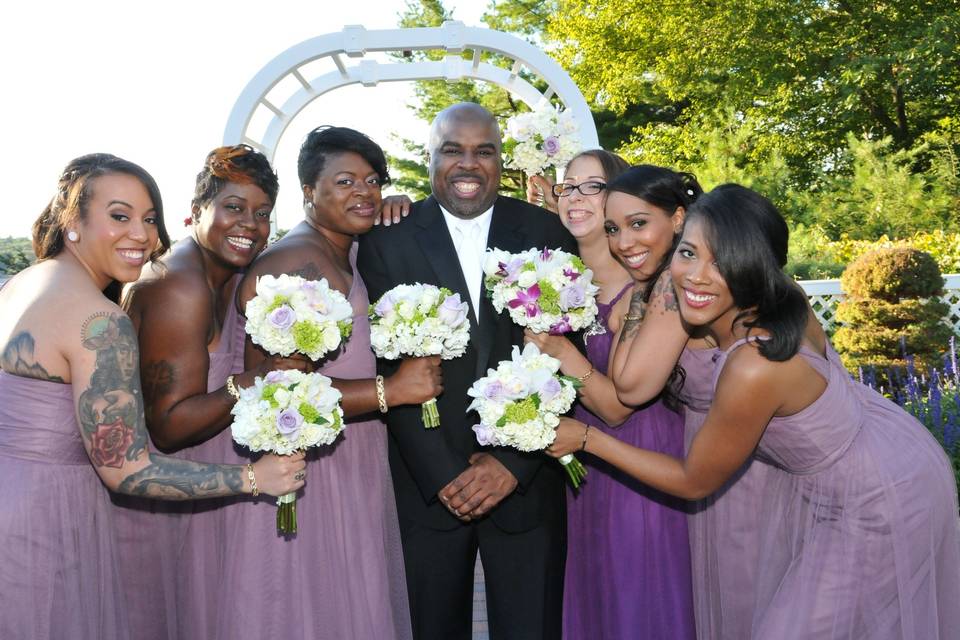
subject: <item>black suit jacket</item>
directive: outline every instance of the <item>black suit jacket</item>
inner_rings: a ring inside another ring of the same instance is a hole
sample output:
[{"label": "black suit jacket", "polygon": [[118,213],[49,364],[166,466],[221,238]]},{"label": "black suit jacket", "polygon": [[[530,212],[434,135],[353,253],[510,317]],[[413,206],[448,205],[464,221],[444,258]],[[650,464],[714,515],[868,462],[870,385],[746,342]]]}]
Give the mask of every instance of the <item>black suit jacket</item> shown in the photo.
[{"label": "black suit jacket", "polygon": [[[463,357],[442,362],[444,393],[437,399],[441,426],[435,429],[424,429],[419,406],[392,407],[387,415],[390,460],[400,516],[432,528],[453,529],[460,524],[438,501],[437,493],[469,466],[468,459],[475,451],[488,450],[518,479],[519,487],[490,513],[496,525],[504,531],[525,531],[544,522],[564,518],[562,467],[540,452],[526,453],[506,448],[483,448],[478,444],[471,427],[479,421],[476,414],[465,412],[471,400],[466,390],[501,360],[509,359],[513,345],[523,345],[523,329],[512,322],[506,312],[497,315],[486,295],[482,295],[479,311],[471,308],[471,340]],[[448,288],[469,303],[470,297],[448,229],[437,201],[432,196],[413,205],[410,217],[398,226],[376,227],[360,239],[358,266],[373,302],[397,284],[427,283]],[[494,205],[487,246],[515,252],[535,247],[559,248],[575,254],[577,244],[555,215],[516,199],[499,196]],[[399,362],[379,361],[378,368],[387,376],[395,370]]]}]

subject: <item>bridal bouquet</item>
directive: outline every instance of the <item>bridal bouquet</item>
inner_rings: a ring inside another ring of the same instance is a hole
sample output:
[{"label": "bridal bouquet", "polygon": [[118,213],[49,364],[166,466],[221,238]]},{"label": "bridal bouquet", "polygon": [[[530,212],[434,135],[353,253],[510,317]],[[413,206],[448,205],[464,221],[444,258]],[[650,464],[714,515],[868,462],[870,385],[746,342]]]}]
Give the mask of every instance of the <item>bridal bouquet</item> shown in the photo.
[{"label": "bridal bouquet", "polygon": [[[283,455],[314,446],[332,443],[343,428],[342,412],[339,406],[340,392],[332,387],[330,379],[318,373],[306,373],[290,370],[269,372],[265,378],[256,378],[254,386],[240,391],[240,398],[231,410],[235,418],[232,428],[233,440],[255,451],[267,451]],[[272,354],[286,356],[297,352],[315,361],[338,347],[350,335],[352,327],[352,306],[340,292],[330,288],[325,278],[315,281],[284,274],[276,277],[267,274],[257,279],[257,295],[246,304],[246,329],[252,341]],[[296,534],[296,492],[278,497],[277,528],[280,534]]]},{"label": "bridal bouquet", "polygon": [[[432,285],[418,283],[411,285],[399,285],[388,291],[375,303],[371,305],[369,315],[371,322],[371,346],[378,357],[389,359],[404,357],[440,356],[444,359],[456,358],[464,353],[469,340],[468,304],[460,300],[460,295]],[[438,427],[440,423],[435,399],[431,399],[422,405],[422,417],[426,428]]]},{"label": "bridal bouquet", "polygon": [[514,254],[497,249],[488,249],[483,267],[485,287],[495,309],[500,312],[507,308],[513,322],[537,332],[558,335],[590,326],[597,314],[596,296],[599,288],[592,283],[593,274],[578,257],[563,251],[546,249],[531,249]]},{"label": "bridal bouquet", "polygon": [[[240,397],[231,410],[233,417],[232,434],[234,441],[254,451],[265,451],[280,455],[286,455],[315,446],[331,444],[343,430],[343,415],[339,403],[342,394],[332,386],[329,378],[318,373],[304,373],[297,370],[270,371],[264,378],[257,377],[253,386],[239,390]],[[277,528],[279,533],[286,534],[296,533],[296,493],[290,493],[278,498]]]},{"label": "bridal bouquet", "polygon": [[526,175],[534,175],[551,168],[563,168],[582,148],[578,126],[571,112],[558,110],[548,103],[533,111],[517,114],[507,120],[503,148],[506,157],[505,167],[522,170]]},{"label": "bridal bouquet", "polygon": [[[527,343],[522,351],[514,345],[511,360],[502,361],[484,377],[475,382],[467,392],[474,399],[467,410],[476,410],[480,418],[480,423],[472,427],[480,445],[510,446],[525,452],[543,450],[553,442],[560,415],[568,411],[576,397],[578,384],[577,379],[558,374],[561,361],[540,352],[534,343]],[[558,459],[564,466],[573,487],[577,488],[586,474],[585,468],[571,453]]]},{"label": "bridal bouquet", "polygon": [[349,337],[352,326],[352,306],[340,292],[330,288],[325,279],[314,281],[297,276],[283,274],[279,276],[266,275],[258,278],[256,287],[257,295],[248,302],[245,312],[247,318],[246,329],[253,342],[272,354],[286,356],[296,352],[304,354],[312,360],[316,360],[340,346],[341,341]]}]

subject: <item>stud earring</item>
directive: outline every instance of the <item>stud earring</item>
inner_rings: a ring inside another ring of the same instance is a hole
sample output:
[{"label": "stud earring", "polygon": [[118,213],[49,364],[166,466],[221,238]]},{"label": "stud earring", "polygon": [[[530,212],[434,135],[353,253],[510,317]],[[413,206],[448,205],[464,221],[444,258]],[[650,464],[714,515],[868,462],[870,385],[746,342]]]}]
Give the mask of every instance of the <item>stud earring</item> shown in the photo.
[{"label": "stud earring", "polygon": [[307,203],[306,201],[305,207],[309,209],[313,209],[314,207],[314,205],[312,201],[308,201]]},{"label": "stud earring", "polygon": [[67,239],[72,242],[77,242],[79,239],[79,235],[76,231],[72,230],[67,233]]}]

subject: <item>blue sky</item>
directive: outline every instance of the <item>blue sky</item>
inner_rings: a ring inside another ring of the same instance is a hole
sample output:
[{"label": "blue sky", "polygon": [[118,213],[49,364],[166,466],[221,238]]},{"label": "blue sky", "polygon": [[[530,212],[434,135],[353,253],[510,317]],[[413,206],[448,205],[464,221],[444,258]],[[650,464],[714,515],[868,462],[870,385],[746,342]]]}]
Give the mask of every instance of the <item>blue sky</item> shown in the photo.
[{"label": "blue sky", "polygon": [[[51,196],[61,169],[72,157],[96,151],[113,153],[142,164],[159,181],[171,235],[178,238],[184,233],[179,221],[187,214],[195,176],[207,152],[221,143],[225,122],[236,99],[250,78],[276,55],[298,42],[357,23],[369,29],[395,28],[403,1],[358,0],[342,3],[281,0],[271,3],[248,0],[207,0],[155,2],[100,0],[65,2],[30,0],[0,10],[0,78],[5,85],[0,93],[0,116],[6,148],[0,156],[0,182],[4,203],[0,217],[0,237],[29,235],[30,226]],[[326,94],[298,116],[281,140],[275,161],[281,185],[276,212],[281,227],[289,227],[302,216],[295,164],[299,140],[310,128],[325,123],[357,127],[390,150],[393,131],[411,138],[424,138],[427,129],[403,106],[410,101],[410,83],[394,83],[371,88],[349,87]],[[446,1],[457,20],[478,27],[486,2]]]}]

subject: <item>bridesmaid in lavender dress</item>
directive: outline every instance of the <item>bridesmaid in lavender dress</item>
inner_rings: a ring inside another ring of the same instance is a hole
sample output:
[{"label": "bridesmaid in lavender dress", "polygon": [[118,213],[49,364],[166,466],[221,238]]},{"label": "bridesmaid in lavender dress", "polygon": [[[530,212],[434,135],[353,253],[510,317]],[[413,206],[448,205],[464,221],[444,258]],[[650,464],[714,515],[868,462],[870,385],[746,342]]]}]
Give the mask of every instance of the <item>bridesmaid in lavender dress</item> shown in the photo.
[{"label": "bridesmaid in lavender dress", "polygon": [[66,167],[53,200],[34,225],[34,249],[39,261],[7,282],[0,292],[0,508],[0,638],[104,640],[141,637],[128,616],[126,591],[121,579],[108,489],[135,496],[176,500],[220,497],[262,491],[275,495],[302,487],[303,458],[266,456],[250,466],[204,464],[148,453],[138,368],[139,352],[131,320],[102,293],[113,283],[133,281],[146,261],[157,256],[169,246],[157,184],[141,167],[105,153],[77,158]]},{"label": "bridesmaid in lavender dress", "polygon": [[[240,462],[232,457],[233,444],[228,428],[234,399],[226,387],[232,373],[234,384],[244,387],[273,369],[310,368],[306,361],[293,358],[268,358],[252,371],[234,370],[242,345],[235,337],[242,332],[234,302],[240,272],[265,247],[270,230],[270,217],[278,189],[277,177],[265,156],[246,145],[221,147],[209,153],[198,176],[188,224],[192,234],[175,244],[170,252],[143,270],[140,279],[125,290],[122,304],[136,327],[142,356],[141,377],[145,400],[147,426],[155,446],[181,459]],[[124,497],[114,497],[122,578],[128,594],[130,620],[144,640],[215,636],[218,593],[221,588],[226,557],[221,542],[227,534],[223,507],[245,498],[226,498],[193,504],[167,505]]]},{"label": "bridesmaid in lavender dress", "polygon": [[[630,448],[602,435],[588,444],[588,449],[648,484],[683,497],[700,498],[720,489],[754,452],[771,463],[757,500],[764,518],[742,536],[757,567],[753,588],[754,607],[747,627],[751,638],[941,639],[955,637],[960,620],[960,523],[953,469],[939,444],[921,424],[893,403],[853,380],[845,371],[808,306],[804,294],[781,270],[786,261],[787,226],[773,205],[763,197],[739,185],[722,185],[692,206],[671,270],[682,316],[689,325],[704,328],[720,347],[712,406],[684,461],[641,449]],[[563,425],[551,453],[557,456],[577,447],[575,425]],[[738,548],[723,545],[717,551],[737,560]]]},{"label": "bridesmaid in lavender dress", "polygon": [[[574,415],[585,439],[596,429],[634,445],[678,456],[683,452],[683,420],[677,412],[657,397],[640,408],[622,405],[607,371],[614,339],[630,306],[630,288],[643,295],[651,281],[655,281],[668,257],[686,205],[692,200],[685,190],[701,191],[694,181],[668,169],[651,166],[630,168],[615,155],[600,150],[583,152],[567,165],[564,183],[553,186],[561,220],[578,242],[579,253],[599,284],[599,313],[595,327],[586,332],[586,358],[565,338],[527,332],[525,338],[561,360],[562,373],[580,378],[584,385]],[[694,627],[685,503],[649,488],[600,459],[585,454],[589,475],[579,490],[568,494],[568,549],[564,592],[563,635],[567,640],[599,638],[694,638]],[[604,221],[604,197],[606,193],[607,217]]]},{"label": "bridesmaid in lavender dress", "polygon": [[[307,486],[297,502],[298,534],[287,539],[277,537],[273,504],[251,504],[231,515],[225,547],[230,560],[223,580],[232,587],[220,595],[221,638],[410,638],[411,629],[398,521],[387,457],[386,431],[376,412],[399,404],[419,404],[441,393],[439,358],[408,359],[386,380],[376,375],[375,360],[369,344],[368,299],[365,287],[356,270],[356,235],[369,231],[381,206],[381,185],[388,180],[385,157],[380,147],[360,132],[345,128],[321,127],[310,133],[301,147],[298,170],[304,196],[306,218],[254,262],[241,284],[238,301],[241,309],[254,295],[258,275],[289,273],[312,279],[323,278],[349,298],[354,310],[352,334],[345,347],[320,363],[319,372],[329,376],[343,395],[341,404],[347,417],[344,434],[332,445],[308,453]],[[266,356],[248,340],[246,362],[252,367]]]}]

